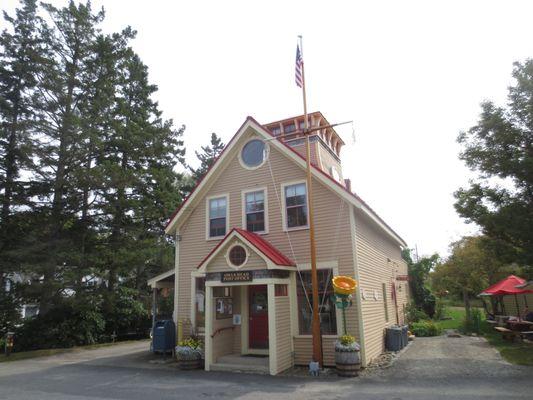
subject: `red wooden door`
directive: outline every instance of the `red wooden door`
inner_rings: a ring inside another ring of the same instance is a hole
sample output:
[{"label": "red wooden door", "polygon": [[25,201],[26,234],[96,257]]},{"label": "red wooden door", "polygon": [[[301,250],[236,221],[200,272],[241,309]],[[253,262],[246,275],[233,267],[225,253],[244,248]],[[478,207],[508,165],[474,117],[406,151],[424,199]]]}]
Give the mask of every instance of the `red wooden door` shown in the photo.
[{"label": "red wooden door", "polygon": [[255,285],[253,286],[249,286],[249,348],[264,349],[268,348],[268,304],[267,285]]}]

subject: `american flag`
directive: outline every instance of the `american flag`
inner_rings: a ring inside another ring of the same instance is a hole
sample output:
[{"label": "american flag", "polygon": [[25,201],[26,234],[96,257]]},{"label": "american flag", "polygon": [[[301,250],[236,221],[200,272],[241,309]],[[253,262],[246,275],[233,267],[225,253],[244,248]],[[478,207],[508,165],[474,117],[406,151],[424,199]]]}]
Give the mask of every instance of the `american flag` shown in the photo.
[{"label": "american flag", "polygon": [[299,45],[297,45],[296,59],[295,70],[295,81],[297,86],[301,88],[303,87],[303,61]]}]

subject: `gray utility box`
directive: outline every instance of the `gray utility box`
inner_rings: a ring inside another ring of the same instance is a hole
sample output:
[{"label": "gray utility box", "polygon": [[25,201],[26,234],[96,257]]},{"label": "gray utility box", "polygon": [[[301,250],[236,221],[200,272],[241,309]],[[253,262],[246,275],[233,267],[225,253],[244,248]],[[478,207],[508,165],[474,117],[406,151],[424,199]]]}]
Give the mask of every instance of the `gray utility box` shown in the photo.
[{"label": "gray utility box", "polygon": [[398,326],[392,326],[386,329],[386,349],[389,351],[398,351],[402,349],[402,328]]},{"label": "gray utility box", "polygon": [[153,330],[153,352],[172,352],[176,344],[176,330],[174,322],[171,320],[160,320],[155,323]]},{"label": "gray utility box", "polygon": [[403,325],[402,327],[401,325],[402,333],[402,348],[406,346],[407,346],[408,342],[408,325]]}]

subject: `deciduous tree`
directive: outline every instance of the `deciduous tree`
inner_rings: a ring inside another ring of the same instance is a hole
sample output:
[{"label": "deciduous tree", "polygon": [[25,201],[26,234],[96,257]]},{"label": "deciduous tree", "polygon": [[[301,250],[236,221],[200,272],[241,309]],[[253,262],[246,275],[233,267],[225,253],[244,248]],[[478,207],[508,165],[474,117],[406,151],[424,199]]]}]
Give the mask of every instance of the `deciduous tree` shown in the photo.
[{"label": "deciduous tree", "polygon": [[459,189],[455,194],[457,201],[455,206],[459,214],[469,222],[474,222],[480,226],[484,234],[493,239],[501,259],[510,262],[518,262],[528,265],[533,265],[533,85],[533,58],[521,63],[515,63],[513,72],[514,84],[509,88],[508,103],[506,107],[497,106],[490,101],[482,103],[482,112],[477,125],[459,135],[458,141],[463,147],[460,157],[470,169],[478,173],[478,178],[470,182],[469,187]]}]

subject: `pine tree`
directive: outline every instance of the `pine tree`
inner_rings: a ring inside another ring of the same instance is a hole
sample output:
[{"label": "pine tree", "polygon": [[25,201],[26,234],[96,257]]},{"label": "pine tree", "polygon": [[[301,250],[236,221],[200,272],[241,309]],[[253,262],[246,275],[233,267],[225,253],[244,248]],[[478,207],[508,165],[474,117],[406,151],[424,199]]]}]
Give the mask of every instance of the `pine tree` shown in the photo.
[{"label": "pine tree", "polygon": [[109,324],[108,331],[112,332],[117,328],[116,297],[119,281],[125,282],[134,287],[144,286],[147,264],[162,266],[161,253],[171,248],[162,237],[164,220],[182,199],[176,184],[181,177],[172,170],[177,162],[183,162],[184,148],[180,138],[184,129],[174,130],[171,121],[163,121],[158,106],[151,98],[157,89],[154,85],[149,84],[147,68],[136,54],[130,52],[117,69],[120,74],[113,120],[112,128],[104,138],[104,151],[98,161],[99,174],[107,178],[101,192],[99,216],[101,223],[99,230],[100,240],[100,269],[106,271],[107,286],[105,310]]},{"label": "pine tree", "polygon": [[200,166],[195,169],[189,165],[188,168],[192,174],[193,184],[191,189],[194,188],[207,172],[214,163],[219,156],[223,150],[225,146],[221,139],[215,133],[211,133],[210,145],[201,147],[202,152],[195,151],[196,157],[200,162]]},{"label": "pine tree", "polygon": [[11,29],[3,31],[0,36],[0,199],[1,206],[0,221],[0,330],[9,325],[8,319],[16,315],[16,300],[11,296],[14,291],[7,293],[4,289],[4,278],[10,273],[17,270],[19,265],[13,253],[17,245],[17,238],[23,235],[21,227],[22,207],[29,203],[28,182],[21,176],[31,166],[33,153],[30,138],[33,120],[32,115],[33,90],[36,84],[35,75],[37,62],[40,56],[41,45],[38,27],[40,20],[36,13],[36,0],[22,0],[20,8],[16,10],[16,16],[12,17],[4,12],[4,19]]},{"label": "pine tree", "polygon": [[[40,315],[33,320],[23,323],[18,341],[28,346],[46,347],[51,340],[57,345],[59,328],[63,345],[93,342],[106,330],[108,334],[129,326],[135,328],[146,319],[147,277],[173,266],[173,242],[163,234],[167,217],[182,201],[186,177],[174,170],[177,163],[184,163],[183,127],[175,128],[172,121],[163,119],[158,105],[152,98],[158,88],[148,82],[148,69],[128,44],[136,34],[130,27],[113,34],[102,34],[98,28],[104,17],[103,11],[93,12],[90,3],[78,4],[71,1],[62,9],[44,3],[41,8],[49,14],[45,21],[37,16],[35,1],[23,0],[27,14],[24,21],[35,23],[35,30],[20,30],[21,35],[2,33],[2,50],[0,70],[1,93],[12,94],[15,56],[23,57],[24,52],[7,50],[6,43],[16,48],[17,43],[28,43],[35,38],[34,60],[25,59],[16,71],[25,76],[20,112],[16,120],[16,154],[12,196],[7,196],[9,201],[9,218],[17,217],[14,225],[24,235],[17,235],[17,245],[10,252],[25,262],[16,266],[37,281],[23,290],[25,300],[40,303]],[[6,155],[9,134],[13,126],[12,97],[4,96],[0,99],[1,156]],[[103,286],[87,287],[82,281],[89,274],[103,279]],[[2,169],[1,201],[5,201],[5,174]],[[0,314],[4,315],[4,305],[10,302],[0,302]],[[18,175],[29,176],[28,183],[20,180]],[[39,331],[40,342],[35,343],[35,330]],[[7,157],[0,161],[1,168],[7,165]],[[19,9],[17,19],[24,14]]]},{"label": "pine tree", "polygon": [[90,3],[76,5],[72,0],[67,7],[59,9],[49,4],[42,4],[53,22],[53,27],[43,24],[43,39],[45,43],[45,57],[38,74],[38,93],[40,100],[37,108],[39,161],[35,170],[35,179],[41,187],[38,194],[42,201],[35,209],[42,221],[42,234],[36,236],[36,243],[41,243],[44,248],[40,248],[40,252],[46,254],[36,266],[36,271],[44,277],[40,305],[40,313],[45,314],[53,304],[61,300],[60,294],[65,282],[69,280],[71,271],[77,264],[79,250],[75,245],[78,236],[77,227],[78,214],[83,206],[74,178],[83,166],[83,162],[87,157],[86,134],[82,129],[82,115],[80,107],[84,98],[88,95],[88,88],[83,79],[88,73],[88,62],[93,50],[93,45],[98,32],[97,26],[104,18],[103,10],[93,15]]}]

